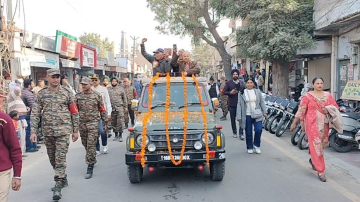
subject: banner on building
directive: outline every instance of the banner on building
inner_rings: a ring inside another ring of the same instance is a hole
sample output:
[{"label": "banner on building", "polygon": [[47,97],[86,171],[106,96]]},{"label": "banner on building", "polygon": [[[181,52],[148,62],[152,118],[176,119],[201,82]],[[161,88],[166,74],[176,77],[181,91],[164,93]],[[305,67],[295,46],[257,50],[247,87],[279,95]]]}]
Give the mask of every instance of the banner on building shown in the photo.
[{"label": "banner on building", "polygon": [[360,81],[355,81],[349,80],[346,85],[344,89],[342,94],[341,99],[346,100],[355,100],[360,101]]},{"label": "banner on building", "polygon": [[92,48],[83,44],[81,44],[81,49],[80,62],[81,66],[90,67],[96,68],[97,66],[97,58],[96,49],[94,48]]},{"label": "banner on building", "polygon": [[78,59],[80,56],[80,44],[81,43],[77,42],[77,38],[60,31],[57,30],[56,34],[55,47],[55,52],[59,53],[60,55],[69,57],[70,58],[74,58]]}]

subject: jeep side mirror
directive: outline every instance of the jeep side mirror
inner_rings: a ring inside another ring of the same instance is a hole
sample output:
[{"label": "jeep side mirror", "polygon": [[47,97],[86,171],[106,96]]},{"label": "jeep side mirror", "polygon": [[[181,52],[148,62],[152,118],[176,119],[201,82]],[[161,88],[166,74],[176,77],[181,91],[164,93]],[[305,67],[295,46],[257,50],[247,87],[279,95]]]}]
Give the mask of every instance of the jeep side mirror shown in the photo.
[{"label": "jeep side mirror", "polygon": [[219,107],[219,102],[218,98],[212,98],[211,101],[212,99],[213,107],[216,109],[220,108]]},{"label": "jeep side mirror", "polygon": [[136,99],[132,99],[134,100],[131,100],[131,109],[135,111],[137,111],[138,107],[138,102],[140,101]]}]

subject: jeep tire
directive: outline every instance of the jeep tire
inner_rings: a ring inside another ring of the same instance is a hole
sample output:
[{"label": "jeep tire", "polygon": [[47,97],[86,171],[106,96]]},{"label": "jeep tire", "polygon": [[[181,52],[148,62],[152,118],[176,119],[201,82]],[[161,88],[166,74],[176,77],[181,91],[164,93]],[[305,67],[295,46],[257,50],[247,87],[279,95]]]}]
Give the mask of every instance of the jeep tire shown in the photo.
[{"label": "jeep tire", "polygon": [[127,169],[127,172],[129,180],[132,183],[140,183],[142,179],[143,175],[143,167],[142,169],[141,165],[129,165]]},{"label": "jeep tire", "polygon": [[222,181],[223,178],[225,174],[225,163],[224,161],[222,162],[216,162],[210,163],[210,174],[213,181]]}]

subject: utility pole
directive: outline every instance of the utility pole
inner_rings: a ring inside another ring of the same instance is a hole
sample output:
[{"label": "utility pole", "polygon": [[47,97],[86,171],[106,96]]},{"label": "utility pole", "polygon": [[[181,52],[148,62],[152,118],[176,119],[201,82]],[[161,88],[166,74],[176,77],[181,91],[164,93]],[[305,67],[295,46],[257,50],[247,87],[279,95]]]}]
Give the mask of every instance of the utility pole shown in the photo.
[{"label": "utility pole", "polygon": [[134,73],[135,63],[134,58],[135,60],[135,55],[137,51],[136,40],[140,38],[139,37],[131,36],[133,37],[129,37],[133,40],[132,55],[132,63],[131,72],[133,76]]},{"label": "utility pole", "polygon": [[10,33],[11,40],[9,48],[10,53],[11,57],[10,59],[11,73],[11,80],[14,81],[20,73],[20,65],[17,59],[21,57],[22,53],[21,51],[20,30],[15,27],[17,19],[19,15],[15,14],[16,10],[15,6],[14,8],[14,2],[15,4],[16,0],[7,0],[7,32]]}]

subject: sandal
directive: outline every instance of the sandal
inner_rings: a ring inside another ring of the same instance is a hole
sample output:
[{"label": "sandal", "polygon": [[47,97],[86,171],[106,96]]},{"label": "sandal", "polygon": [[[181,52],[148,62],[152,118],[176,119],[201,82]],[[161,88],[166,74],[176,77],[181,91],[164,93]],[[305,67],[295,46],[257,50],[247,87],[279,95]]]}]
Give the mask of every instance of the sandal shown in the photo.
[{"label": "sandal", "polygon": [[312,162],[312,161],[310,157],[309,162],[311,165],[313,170],[316,171],[317,171],[315,167]]},{"label": "sandal", "polygon": [[325,175],[326,174],[319,174],[318,172],[318,177],[320,181],[325,182],[327,181],[327,179]]}]

